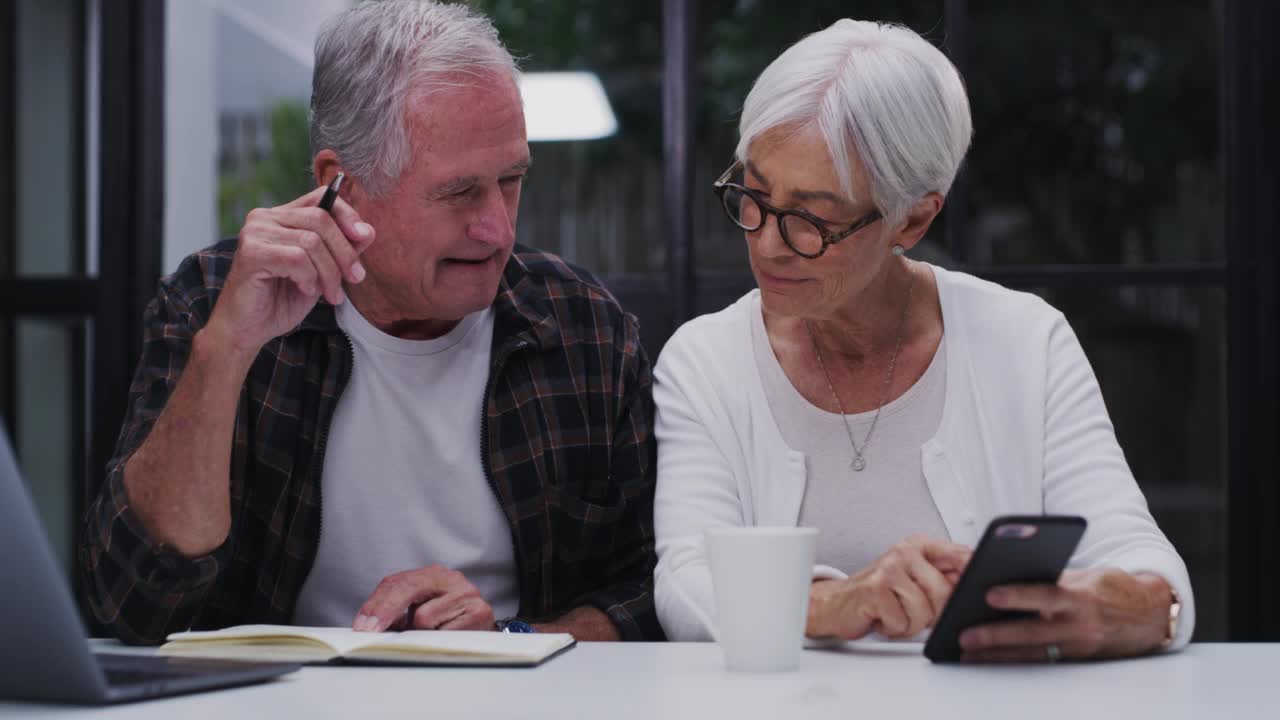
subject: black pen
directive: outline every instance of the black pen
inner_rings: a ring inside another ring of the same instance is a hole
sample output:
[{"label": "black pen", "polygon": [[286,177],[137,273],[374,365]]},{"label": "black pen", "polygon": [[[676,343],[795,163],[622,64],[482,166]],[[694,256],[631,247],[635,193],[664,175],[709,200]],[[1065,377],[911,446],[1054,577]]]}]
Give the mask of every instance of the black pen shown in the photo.
[{"label": "black pen", "polygon": [[334,203],[338,195],[340,187],[344,178],[344,173],[339,172],[333,181],[330,183],[320,201],[319,207],[327,212],[331,212]]}]

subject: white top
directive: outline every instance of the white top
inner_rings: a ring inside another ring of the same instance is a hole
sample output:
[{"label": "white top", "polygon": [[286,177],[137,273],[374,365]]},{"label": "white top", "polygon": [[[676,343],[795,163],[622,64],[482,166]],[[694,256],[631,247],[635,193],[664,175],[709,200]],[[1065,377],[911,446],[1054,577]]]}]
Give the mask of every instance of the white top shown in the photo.
[{"label": "white top", "polygon": [[[950,537],[931,496],[924,475],[920,449],[936,433],[942,414],[946,382],[944,337],[924,374],[905,393],[882,406],[878,421],[875,410],[847,416],[853,439],[863,450],[864,470],[854,471],[851,466],[854,455],[842,416],[813,405],[796,389],[781,366],[769,340],[757,294],[751,314],[752,345],[768,405],[787,447],[804,455],[806,469],[805,490],[796,524],[820,529],[817,541],[817,562],[851,574],[865,568],[906,537],[917,535],[946,540]],[[866,439],[874,421],[874,433]]]},{"label": "white top", "polygon": [[[885,644],[851,643],[839,649],[803,651],[797,671],[771,674],[725,672],[720,647],[707,643],[582,643],[536,668],[491,668],[312,666],[270,683],[107,708],[0,701],[0,718],[74,718],[146,720],[225,720],[229,718],[306,718],[313,720],[359,717],[417,720],[426,717],[477,720],[523,718],[638,720],[790,720],[870,718],[970,720],[1036,720],[1262,718],[1275,717],[1275,675],[1280,663],[1280,643],[1194,644],[1182,653],[1126,661],[1005,666],[937,666],[922,658],[920,643]],[[110,651],[149,654],[155,649],[112,646]]]},{"label": "white top", "polygon": [[[925,265],[935,273],[947,340],[945,406],[937,434],[920,449],[928,489],[953,541],[973,547],[992,518],[1004,514],[1076,514],[1090,523],[1072,562],[1072,567],[1109,567],[1160,574],[1175,589],[1183,606],[1173,647],[1186,645],[1194,627],[1194,603],[1186,566],[1155,523],[1118,445],[1095,376],[1077,339],[1062,314],[1034,295],[1013,291],[973,277]],[[756,290],[725,310],[685,323],[667,343],[654,369],[658,458],[655,517],[658,563],[655,573],[655,600],[660,621],[670,639],[710,639],[715,607],[701,532],[711,526],[796,525],[806,485],[806,458],[786,445],[770,410],[750,343],[754,303]]]},{"label": "white top", "polygon": [[493,327],[491,308],[469,315],[446,335],[427,341],[404,340],[375,329],[349,302],[337,306],[337,323],[350,337],[354,354],[353,372],[340,400],[329,431],[322,476],[322,521],[316,561],[300,592],[293,623],[314,626],[350,626],[358,610],[384,576],[437,564],[463,572],[491,605],[497,618],[517,613],[518,591],[511,531],[483,471],[480,442],[482,401],[488,376]]}]

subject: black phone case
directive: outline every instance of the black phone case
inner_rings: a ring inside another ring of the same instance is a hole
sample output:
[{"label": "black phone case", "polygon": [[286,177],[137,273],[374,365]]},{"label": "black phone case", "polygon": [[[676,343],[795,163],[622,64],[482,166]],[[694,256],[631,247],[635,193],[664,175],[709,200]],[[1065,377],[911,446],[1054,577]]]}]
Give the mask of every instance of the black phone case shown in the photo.
[{"label": "black phone case", "polygon": [[[924,655],[933,662],[957,662],[962,654],[957,638],[966,628],[994,621],[1024,616],[1030,613],[995,609],[988,605],[985,598],[987,591],[995,586],[1009,584],[1056,583],[1085,531],[1086,522],[1081,516],[1003,516],[992,520],[960,578],[925,646]],[[1029,537],[999,537],[996,531],[1003,526],[1035,526],[1035,534]]]}]

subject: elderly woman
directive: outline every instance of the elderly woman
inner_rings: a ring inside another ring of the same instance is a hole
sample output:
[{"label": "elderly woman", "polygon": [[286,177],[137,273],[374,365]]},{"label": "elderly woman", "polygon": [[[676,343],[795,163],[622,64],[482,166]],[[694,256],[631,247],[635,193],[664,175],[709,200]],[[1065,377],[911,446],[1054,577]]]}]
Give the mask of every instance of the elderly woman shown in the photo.
[{"label": "elderly woman", "polygon": [[810,637],[913,637],[933,626],[986,523],[998,515],[1052,513],[1084,516],[1089,528],[1059,585],[998,587],[987,596],[993,606],[1031,611],[1030,618],[972,628],[960,637],[967,660],[1030,661],[1135,655],[1184,646],[1195,624],[1191,589],[1184,563],[1154,522],[1118,444],[1092,369],[1064,316],[1038,298],[908,258],[937,216],[970,143],[972,126],[964,85],[946,56],[905,27],[843,20],[789,48],[764,71],[745,100],[735,161],[714,186],[731,220],[744,231],[757,287],[726,310],[690,321],[667,344],[654,371],[658,441],[656,601],[662,623],[670,639],[709,639],[716,616],[702,534],[710,526],[797,525],[820,528],[806,627]]}]

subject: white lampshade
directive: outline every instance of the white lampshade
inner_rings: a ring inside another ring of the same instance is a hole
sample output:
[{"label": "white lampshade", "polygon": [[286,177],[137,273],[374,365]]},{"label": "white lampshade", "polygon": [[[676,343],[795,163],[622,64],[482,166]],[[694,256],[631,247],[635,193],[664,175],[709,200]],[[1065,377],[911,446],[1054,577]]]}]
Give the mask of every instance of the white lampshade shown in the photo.
[{"label": "white lampshade", "polygon": [[617,122],[598,77],[591,72],[534,72],[523,74],[520,90],[524,104],[528,138],[530,142],[539,141],[589,140],[603,138],[617,133]]}]

